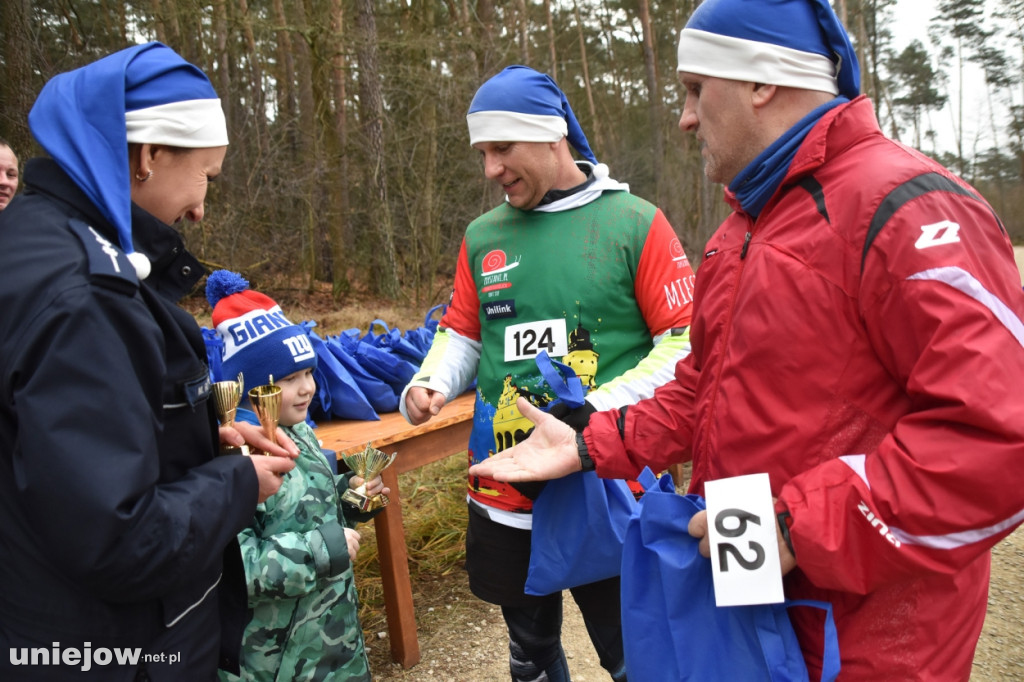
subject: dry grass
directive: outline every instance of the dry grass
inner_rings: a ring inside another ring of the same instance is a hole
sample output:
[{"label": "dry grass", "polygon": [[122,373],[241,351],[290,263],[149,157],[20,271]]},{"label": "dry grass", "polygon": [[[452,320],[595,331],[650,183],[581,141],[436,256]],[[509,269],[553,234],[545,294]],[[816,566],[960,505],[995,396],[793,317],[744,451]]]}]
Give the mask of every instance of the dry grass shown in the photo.
[{"label": "dry grass", "polygon": [[[421,304],[408,301],[389,301],[377,298],[362,291],[356,291],[336,300],[331,294],[330,283],[317,283],[312,292],[295,282],[250,282],[251,288],[267,295],[277,302],[290,320],[296,323],[307,320],[316,321],[319,335],[336,334],[351,328],[359,328],[365,333],[373,321],[380,318],[390,326],[403,331],[421,326],[428,311],[441,300]],[[198,290],[182,302],[183,307],[190,311],[201,326],[211,327],[211,310],[203,291],[205,279]]]},{"label": "dry grass", "polygon": [[[468,595],[464,577],[460,575],[465,560],[465,535],[467,522],[466,487],[466,463],[464,452],[400,475],[399,482],[409,569],[418,620],[435,609],[443,610],[463,594]],[[390,651],[386,640],[379,639],[377,633],[387,632],[380,568],[374,526],[370,523],[358,527],[362,537],[359,554],[354,568],[360,600],[360,618],[369,647],[372,667],[379,670],[390,664]]]}]

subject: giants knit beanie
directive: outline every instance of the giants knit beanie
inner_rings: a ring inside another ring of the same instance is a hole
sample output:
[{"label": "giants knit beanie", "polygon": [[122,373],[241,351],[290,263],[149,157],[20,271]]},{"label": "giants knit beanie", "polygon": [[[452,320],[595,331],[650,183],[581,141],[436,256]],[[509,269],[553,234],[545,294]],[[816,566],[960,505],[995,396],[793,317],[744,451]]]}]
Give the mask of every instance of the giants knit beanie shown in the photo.
[{"label": "giants knit beanie", "polygon": [[270,383],[272,376],[275,381],[301,370],[317,367],[317,358],[305,330],[287,319],[278,304],[266,295],[249,289],[249,282],[237,273],[219,269],[209,275],[206,287],[206,296],[213,309],[212,322],[218,334],[224,340],[224,354],[220,374],[215,380],[235,380],[241,372],[246,389]]}]

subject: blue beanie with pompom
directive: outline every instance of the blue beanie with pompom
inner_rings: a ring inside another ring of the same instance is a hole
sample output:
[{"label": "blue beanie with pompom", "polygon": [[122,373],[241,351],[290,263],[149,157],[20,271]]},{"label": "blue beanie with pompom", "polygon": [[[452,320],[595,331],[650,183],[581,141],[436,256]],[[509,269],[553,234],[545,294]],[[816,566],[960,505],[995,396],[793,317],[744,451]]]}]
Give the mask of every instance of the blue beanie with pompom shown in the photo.
[{"label": "blue beanie with pompom", "polygon": [[219,269],[208,276],[206,287],[206,296],[213,310],[212,321],[217,333],[224,340],[224,355],[219,376],[215,376],[214,380],[236,380],[241,373],[245,385],[250,388],[283,378],[301,370],[317,367],[317,358],[305,329],[289,321],[275,301],[266,295],[249,289],[249,282],[237,273]]}]

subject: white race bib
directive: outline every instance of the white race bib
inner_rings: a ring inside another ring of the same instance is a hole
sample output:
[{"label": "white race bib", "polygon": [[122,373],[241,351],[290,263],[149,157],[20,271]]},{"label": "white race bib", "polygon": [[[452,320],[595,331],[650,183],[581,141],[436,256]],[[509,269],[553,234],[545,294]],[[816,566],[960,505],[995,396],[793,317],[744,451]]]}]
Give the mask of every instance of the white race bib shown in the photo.
[{"label": "white race bib", "polygon": [[555,358],[568,354],[566,323],[564,318],[544,320],[512,325],[505,328],[504,345],[504,358],[506,362],[533,358],[543,351],[547,351],[548,355]]},{"label": "white race bib", "polygon": [[705,482],[707,518],[716,602],[718,607],[727,606],[780,603],[784,599],[774,507],[768,474],[762,473]]}]

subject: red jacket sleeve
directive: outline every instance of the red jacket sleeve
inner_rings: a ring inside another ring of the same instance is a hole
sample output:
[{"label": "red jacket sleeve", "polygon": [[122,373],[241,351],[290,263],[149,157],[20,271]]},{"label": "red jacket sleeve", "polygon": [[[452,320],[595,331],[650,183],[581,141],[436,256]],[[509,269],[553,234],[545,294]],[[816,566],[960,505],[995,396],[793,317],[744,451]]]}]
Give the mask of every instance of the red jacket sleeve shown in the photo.
[{"label": "red jacket sleeve", "polygon": [[595,464],[598,475],[604,478],[635,479],[646,466],[656,473],[690,459],[693,428],[695,372],[691,366],[693,355],[689,356],[677,363],[674,380],[657,388],[653,396],[630,406],[593,413],[584,434],[589,453]]}]

